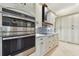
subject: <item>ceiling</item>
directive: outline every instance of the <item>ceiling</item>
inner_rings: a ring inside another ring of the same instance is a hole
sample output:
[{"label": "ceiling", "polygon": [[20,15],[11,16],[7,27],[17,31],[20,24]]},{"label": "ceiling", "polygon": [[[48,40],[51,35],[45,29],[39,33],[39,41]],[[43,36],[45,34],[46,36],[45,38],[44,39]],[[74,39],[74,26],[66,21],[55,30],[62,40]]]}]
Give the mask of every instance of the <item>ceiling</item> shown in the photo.
[{"label": "ceiling", "polygon": [[76,3],[47,3],[48,7],[53,11],[56,13],[62,10],[70,7],[76,5]]}]

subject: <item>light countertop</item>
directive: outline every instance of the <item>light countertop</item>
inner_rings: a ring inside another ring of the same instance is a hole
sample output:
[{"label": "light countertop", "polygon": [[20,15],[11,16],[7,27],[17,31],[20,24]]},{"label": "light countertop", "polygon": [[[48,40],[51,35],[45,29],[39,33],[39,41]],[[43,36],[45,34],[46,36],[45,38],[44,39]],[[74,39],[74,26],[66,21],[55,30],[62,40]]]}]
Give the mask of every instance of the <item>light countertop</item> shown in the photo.
[{"label": "light countertop", "polygon": [[36,37],[46,37],[53,36],[58,33],[54,33],[52,34],[36,34]]}]

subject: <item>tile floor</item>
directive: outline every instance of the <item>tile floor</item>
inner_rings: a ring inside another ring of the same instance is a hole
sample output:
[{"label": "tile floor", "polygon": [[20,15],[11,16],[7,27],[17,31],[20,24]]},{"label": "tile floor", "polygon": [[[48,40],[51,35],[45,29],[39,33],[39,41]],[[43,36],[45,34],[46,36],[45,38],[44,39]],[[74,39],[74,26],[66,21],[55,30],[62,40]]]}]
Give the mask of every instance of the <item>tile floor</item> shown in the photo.
[{"label": "tile floor", "polygon": [[54,52],[52,52],[51,56],[79,56],[79,45],[72,44],[63,42],[59,42],[59,46],[56,48]]}]

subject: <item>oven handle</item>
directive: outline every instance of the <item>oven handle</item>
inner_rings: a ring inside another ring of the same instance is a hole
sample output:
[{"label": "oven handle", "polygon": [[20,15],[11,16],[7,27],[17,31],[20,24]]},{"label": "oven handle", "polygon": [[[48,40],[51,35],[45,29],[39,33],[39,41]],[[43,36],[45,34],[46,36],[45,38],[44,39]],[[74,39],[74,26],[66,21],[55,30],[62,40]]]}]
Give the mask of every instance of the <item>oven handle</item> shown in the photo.
[{"label": "oven handle", "polygon": [[32,36],[35,36],[35,34],[30,34],[30,35],[18,36],[14,37],[10,37],[2,38],[4,40],[8,40],[20,38]]}]

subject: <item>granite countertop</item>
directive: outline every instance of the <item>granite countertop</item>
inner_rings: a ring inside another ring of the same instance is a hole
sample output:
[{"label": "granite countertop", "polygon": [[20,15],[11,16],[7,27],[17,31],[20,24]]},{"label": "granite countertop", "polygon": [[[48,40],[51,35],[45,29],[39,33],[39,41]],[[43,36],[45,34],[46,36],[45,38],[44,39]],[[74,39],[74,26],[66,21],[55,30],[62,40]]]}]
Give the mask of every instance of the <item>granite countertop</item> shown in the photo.
[{"label": "granite countertop", "polygon": [[55,33],[51,34],[36,34],[36,37],[47,37],[56,35],[58,33]]}]

